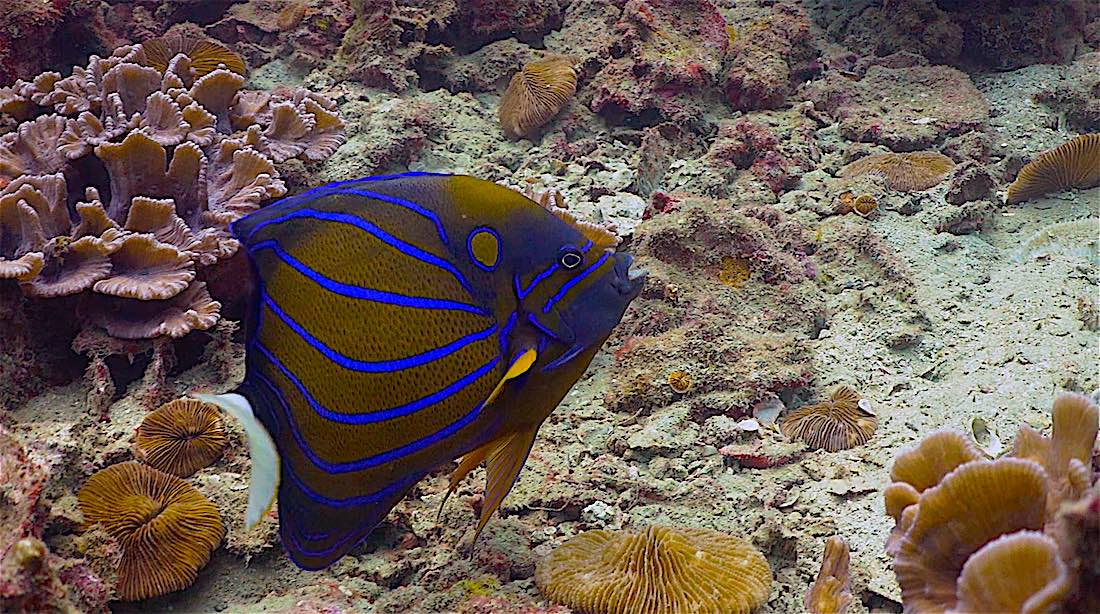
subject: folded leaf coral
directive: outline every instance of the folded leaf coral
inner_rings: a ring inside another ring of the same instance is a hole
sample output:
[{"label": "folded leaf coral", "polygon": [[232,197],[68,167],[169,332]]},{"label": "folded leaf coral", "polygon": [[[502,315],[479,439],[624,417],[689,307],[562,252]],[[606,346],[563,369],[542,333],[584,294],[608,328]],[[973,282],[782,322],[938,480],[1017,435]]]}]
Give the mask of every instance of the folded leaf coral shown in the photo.
[{"label": "folded leaf coral", "polygon": [[1077,509],[1097,488],[1094,474],[1086,466],[1094,455],[1100,421],[1097,406],[1091,399],[1079,394],[1062,394],[1055,400],[1052,414],[1053,432],[1050,438],[1027,426],[1020,428],[1012,456],[989,461],[961,434],[950,430],[934,433],[896,459],[885,494],[886,512],[897,521],[885,548],[893,560],[905,612],[978,612],[995,611],[1046,612],[1065,607],[1067,611],[1089,611],[1079,606],[1098,603],[1091,595],[1097,574],[1089,572],[1090,547]]},{"label": "folded leaf coral", "polygon": [[84,319],[121,338],[178,337],[216,324],[220,308],[201,281],[205,270],[234,255],[238,246],[226,226],[286,191],[275,165],[296,156],[310,161],[325,159],[344,142],[343,124],[330,100],[303,89],[280,88],[271,92],[242,92],[244,65],[238,56],[221,45],[180,35],[119,48],[109,57],[92,56],[86,67],[75,67],[70,77],[50,73],[0,89],[5,108],[29,117],[0,142],[0,216],[0,279],[17,279],[27,296],[44,299],[80,294]]}]

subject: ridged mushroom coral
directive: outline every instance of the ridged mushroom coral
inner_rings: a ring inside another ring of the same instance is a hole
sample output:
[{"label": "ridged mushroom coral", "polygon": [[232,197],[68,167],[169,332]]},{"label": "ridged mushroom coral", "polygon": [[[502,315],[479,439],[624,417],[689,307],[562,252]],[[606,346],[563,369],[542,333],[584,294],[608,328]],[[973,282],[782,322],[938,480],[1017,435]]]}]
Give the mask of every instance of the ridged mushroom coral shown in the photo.
[{"label": "ridged mushroom coral", "polygon": [[1100,134],[1086,134],[1073,139],[1045,152],[1022,168],[1006,192],[1006,204],[1013,204],[1032,199],[1047,193],[1056,192],[1072,188],[1088,188],[1100,184]]},{"label": "ridged mushroom coral", "polygon": [[804,441],[812,448],[833,452],[854,447],[866,443],[877,427],[877,419],[860,397],[859,393],[849,386],[839,386],[826,401],[800,408],[788,414],[780,425],[781,431],[790,438]]},{"label": "ridged mushroom coral", "polygon": [[905,192],[927,190],[941,183],[956,165],[950,158],[937,152],[925,151],[904,153],[885,153],[868,155],[845,166],[839,173],[840,177],[851,178],[874,174],[883,176],[889,189]]},{"label": "ridged mushroom coral", "polygon": [[570,59],[562,57],[553,57],[529,63],[513,76],[501,99],[498,114],[503,131],[508,137],[517,139],[532,136],[567,104],[576,91],[577,76]]},{"label": "ridged mushroom coral", "polygon": [[[1095,606],[1100,600],[1092,596],[1097,575],[1082,557],[1096,548],[1085,545],[1090,538],[1083,533],[1078,502],[1097,490],[1092,473],[1086,468],[1094,453],[1100,422],[1097,407],[1089,398],[1078,394],[1063,394],[1054,403],[1052,436],[1046,437],[1026,426],[1019,431],[1014,456],[987,461],[959,432],[939,431],[898,457],[890,476],[894,482],[885,491],[887,513],[897,521],[888,543],[906,612],[1046,612],[1063,607],[1082,612],[1081,605]],[[1100,516],[1100,505],[1093,513]]]},{"label": "ridged mushroom coral", "polygon": [[750,612],[768,600],[772,578],[770,567],[761,553],[744,540],[712,530],[651,526],[639,532],[594,530],[578,535],[567,541],[538,563],[535,578],[539,590],[551,600],[580,612],[592,614],[730,614]]},{"label": "ridged mushroom coral", "polygon": [[86,67],[75,67],[70,77],[51,72],[0,90],[4,110],[27,119],[0,140],[0,208],[0,279],[17,280],[27,296],[42,299],[81,294],[80,315],[112,336],[127,339],[175,338],[215,325],[221,305],[211,297],[204,281],[210,269],[234,254],[239,246],[228,232],[228,224],[286,192],[275,165],[293,157],[321,161],[344,142],[343,126],[332,101],[301,88],[260,92],[242,91],[244,65],[238,56],[219,44],[179,36],[120,48],[107,58],[92,56]]},{"label": "ridged mushroom coral", "polygon": [[89,478],[78,494],[78,501],[87,526],[98,524],[120,543],[123,551],[119,569],[117,592],[122,600],[130,601],[150,598],[185,588],[194,583],[198,572],[208,562],[211,552],[220,544],[225,532],[218,510],[191,485],[177,477],[135,462],[127,462],[106,467]]},{"label": "ridged mushroom coral", "polygon": [[227,443],[226,431],[217,408],[209,403],[191,399],[179,399],[165,404],[146,415],[137,430],[135,437],[136,456],[154,468],[179,477],[185,478],[210,465],[220,457]]}]

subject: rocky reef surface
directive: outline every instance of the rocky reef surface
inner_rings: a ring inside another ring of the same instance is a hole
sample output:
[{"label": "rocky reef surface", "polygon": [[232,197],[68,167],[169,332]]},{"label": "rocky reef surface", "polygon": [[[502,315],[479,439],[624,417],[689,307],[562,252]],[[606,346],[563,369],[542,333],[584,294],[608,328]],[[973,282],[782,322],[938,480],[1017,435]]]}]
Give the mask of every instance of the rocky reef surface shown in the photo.
[{"label": "rocky reef surface", "polygon": [[[249,460],[241,429],[228,420],[222,457],[185,481],[220,510],[226,536],[190,588],[146,601],[116,602],[120,544],[102,530],[84,532],[76,492],[98,469],[137,458],[136,433],[149,410],[195,390],[225,392],[243,376],[232,291],[219,314],[189,336],[131,339],[86,326],[101,307],[94,285],[46,304],[25,290],[29,275],[0,279],[0,548],[0,606],[73,608],[86,611],[440,612],[563,613],[535,587],[536,561],[579,532],[663,524],[716,530],[744,538],[765,555],[775,578],[761,613],[801,612],[830,536],[840,535],[851,549],[850,612],[900,612],[903,595],[885,546],[894,525],[882,497],[896,456],[941,427],[1007,444],[1021,425],[1048,432],[1055,393],[1100,389],[1100,262],[1096,245],[1100,189],[1071,190],[1004,205],[1004,191],[1027,161],[1083,132],[1096,131],[1100,12],[1091,2],[970,3],[938,1],[508,0],[272,0],[122,3],[72,0],[36,3],[0,29],[0,146],[25,143],[29,124],[60,122],[54,140],[82,113],[40,104],[55,84],[34,77],[69,67],[145,63],[112,49],[167,35],[215,41],[243,57],[248,69],[223,100],[210,97],[210,140],[147,144],[146,151],[196,151],[216,162],[218,142],[256,151],[266,159],[237,189],[267,173],[246,195],[250,206],[329,181],[405,169],[467,173],[549,197],[581,219],[613,228],[650,274],[649,283],[592,367],[542,428],[521,477],[473,549],[469,543],[481,501],[482,473],[462,483],[437,522],[449,467],[421,481],[365,543],[325,572],[300,572],[281,551],[274,517],[244,531]],[[532,62],[563,56],[574,62],[575,95],[529,138],[508,138],[498,120],[499,103],[514,74]],[[86,185],[114,186],[99,160],[138,141],[156,121],[142,101],[137,122],[94,144],[82,135],[74,159],[19,154],[36,176],[61,176],[54,203],[92,203]],[[840,385],[852,388],[877,424],[867,443],[832,453],[783,435],[778,426],[791,411],[825,404]],[[347,141],[317,157],[278,147],[311,132],[274,139],[272,105],[310,111],[340,117]],[[215,284],[218,256],[174,245],[181,288]],[[21,173],[0,166],[0,238],[8,236],[3,200],[21,189]],[[912,162],[862,174],[849,165],[877,154],[903,154]],[[197,78],[184,76],[171,101],[182,115]],[[30,251],[0,240],[0,266]],[[126,195],[164,200],[184,194],[133,188]],[[102,259],[122,258],[101,227]],[[126,233],[127,210],[113,224]]]}]

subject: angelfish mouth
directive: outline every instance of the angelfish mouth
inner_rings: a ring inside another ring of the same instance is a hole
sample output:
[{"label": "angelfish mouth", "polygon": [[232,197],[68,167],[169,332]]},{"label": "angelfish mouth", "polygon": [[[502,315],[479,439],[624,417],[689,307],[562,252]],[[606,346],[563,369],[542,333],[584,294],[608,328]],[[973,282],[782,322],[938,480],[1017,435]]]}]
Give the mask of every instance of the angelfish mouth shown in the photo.
[{"label": "angelfish mouth", "polygon": [[615,269],[616,275],[614,284],[620,294],[635,297],[639,294],[644,285],[647,274],[646,269],[638,269],[632,270],[633,257],[629,254],[621,253],[616,255],[616,260]]}]

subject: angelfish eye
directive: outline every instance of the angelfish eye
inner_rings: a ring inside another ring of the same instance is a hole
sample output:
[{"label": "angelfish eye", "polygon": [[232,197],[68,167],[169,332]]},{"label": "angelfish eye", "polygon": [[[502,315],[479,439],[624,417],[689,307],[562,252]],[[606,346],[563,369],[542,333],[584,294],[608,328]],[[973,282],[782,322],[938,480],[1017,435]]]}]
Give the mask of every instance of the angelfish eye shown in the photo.
[{"label": "angelfish eye", "polygon": [[565,269],[573,269],[579,266],[583,261],[583,256],[579,251],[572,247],[562,248],[559,257],[559,262]]}]

